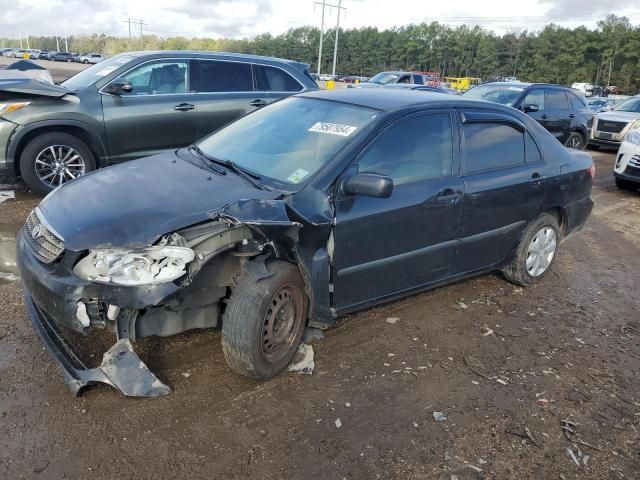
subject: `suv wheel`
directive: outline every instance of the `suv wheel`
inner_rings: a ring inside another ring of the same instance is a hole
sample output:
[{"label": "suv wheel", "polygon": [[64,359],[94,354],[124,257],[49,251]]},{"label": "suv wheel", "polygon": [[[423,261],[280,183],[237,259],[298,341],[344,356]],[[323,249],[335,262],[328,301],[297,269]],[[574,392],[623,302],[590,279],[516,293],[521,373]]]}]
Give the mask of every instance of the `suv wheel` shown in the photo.
[{"label": "suv wheel", "polygon": [[60,132],[51,132],[36,137],[27,144],[20,157],[20,169],[23,179],[34,192],[45,195],[58,186],[96,169],[96,162],[93,154],[89,148],[83,141],[72,135]]},{"label": "suv wheel", "polygon": [[511,262],[503,271],[505,278],[510,281],[519,285],[528,286],[540,280],[548,271],[554,260],[560,236],[560,229],[556,218],[549,214],[545,213],[529,224],[525,231],[522,239]]},{"label": "suv wheel", "polygon": [[584,137],[581,133],[577,132],[572,132],[571,134],[565,143],[565,146],[573,149],[582,150],[585,148],[586,142]]},{"label": "suv wheel", "polygon": [[272,276],[257,280],[249,273],[245,273],[233,291],[225,310],[222,327],[222,348],[228,366],[235,372],[248,377],[262,379],[272,378],[285,368],[293,357],[298,347],[306,323],[307,315],[308,301],[303,280],[297,266],[283,261],[272,261],[267,266]]}]

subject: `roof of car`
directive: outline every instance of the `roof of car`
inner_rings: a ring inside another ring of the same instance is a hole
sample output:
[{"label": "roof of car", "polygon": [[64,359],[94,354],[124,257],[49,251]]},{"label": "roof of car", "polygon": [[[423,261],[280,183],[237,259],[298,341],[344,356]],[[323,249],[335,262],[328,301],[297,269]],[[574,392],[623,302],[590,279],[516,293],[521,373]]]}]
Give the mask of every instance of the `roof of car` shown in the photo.
[{"label": "roof of car", "polygon": [[497,81],[495,82],[488,82],[480,84],[479,86],[493,85],[509,87],[518,87],[524,89],[535,86],[538,87],[554,87],[566,89],[575,91],[576,90],[564,85],[555,84],[547,83],[541,83],[519,82],[503,82]]},{"label": "roof of car", "polygon": [[[336,101],[375,109],[383,111],[390,111],[405,107],[432,104],[442,104],[443,102],[462,103],[478,103],[481,101],[470,100],[466,98],[450,95],[442,95],[441,93],[408,89],[374,88],[368,89],[345,88],[334,90],[320,90],[308,92],[298,95],[304,97]],[[480,102],[486,105],[488,102]]]},{"label": "roof of car", "polygon": [[242,59],[250,61],[256,61],[279,62],[295,65],[306,65],[305,63],[292,60],[275,57],[271,57],[247,54],[226,52],[204,51],[176,50],[178,51],[166,50],[161,50],[159,51],[140,51],[126,52],[125,55],[136,56],[155,56],[164,57],[179,56],[196,57],[200,56],[205,57],[212,57],[221,58],[225,57],[237,59]]}]

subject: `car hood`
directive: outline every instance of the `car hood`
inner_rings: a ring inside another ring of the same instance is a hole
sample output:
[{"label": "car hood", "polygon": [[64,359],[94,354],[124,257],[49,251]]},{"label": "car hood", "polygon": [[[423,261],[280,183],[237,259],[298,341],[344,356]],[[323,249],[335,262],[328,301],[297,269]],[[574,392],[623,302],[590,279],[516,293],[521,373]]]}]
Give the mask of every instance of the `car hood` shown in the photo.
[{"label": "car hood", "polygon": [[66,249],[77,251],[98,247],[137,247],[151,245],[162,235],[213,218],[226,207],[245,204],[247,200],[263,201],[276,199],[281,194],[257,189],[242,177],[230,172],[226,175],[220,175],[181,159],[175,152],[168,152],[100,170],[79,178],[53,191],[40,203],[40,211],[51,228],[64,239]]},{"label": "car hood", "polygon": [[[4,92],[60,98],[72,92],[64,87],[29,77],[27,73],[13,70],[0,70],[0,92]],[[46,72],[46,70],[36,70],[36,72],[42,71]]]},{"label": "car hood", "polygon": [[612,110],[614,111],[602,112],[597,114],[597,120],[618,121],[629,122],[633,120],[640,119],[640,113],[636,112],[628,112],[618,111]]}]

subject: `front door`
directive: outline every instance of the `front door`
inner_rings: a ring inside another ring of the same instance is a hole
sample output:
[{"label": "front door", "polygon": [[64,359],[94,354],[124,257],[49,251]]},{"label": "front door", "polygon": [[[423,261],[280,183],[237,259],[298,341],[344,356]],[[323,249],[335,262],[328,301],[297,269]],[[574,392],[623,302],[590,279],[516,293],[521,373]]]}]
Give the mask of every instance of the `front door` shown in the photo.
[{"label": "front door", "polygon": [[131,82],[133,88],[131,92],[124,92],[117,94],[102,93],[102,104],[106,136],[111,160],[117,162],[154,154],[164,150],[187,146],[197,139],[195,94],[189,91],[188,61],[179,60],[157,60],[140,65],[122,76]]},{"label": "front door", "polygon": [[393,179],[394,189],[390,198],[375,198],[339,193],[336,202],[336,221],[334,233],[335,251],[333,260],[334,306],[339,312],[349,310],[412,290],[448,277],[455,259],[456,243],[462,202],[463,186],[458,174],[452,119],[448,110],[408,116],[396,121],[377,136],[355,161],[349,172],[367,172],[387,175]]}]

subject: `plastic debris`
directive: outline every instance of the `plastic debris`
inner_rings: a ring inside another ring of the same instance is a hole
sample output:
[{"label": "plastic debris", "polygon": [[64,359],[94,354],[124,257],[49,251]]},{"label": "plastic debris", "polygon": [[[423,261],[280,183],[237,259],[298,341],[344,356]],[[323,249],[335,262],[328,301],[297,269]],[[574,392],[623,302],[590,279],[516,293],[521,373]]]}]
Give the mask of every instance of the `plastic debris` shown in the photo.
[{"label": "plastic debris", "polygon": [[292,362],[289,364],[288,371],[311,375],[313,373],[315,365],[314,360],[314,351],[312,346],[307,344],[301,344],[293,358]]},{"label": "plastic debris", "polygon": [[334,423],[337,429],[341,428],[342,424],[342,423],[340,419],[341,418],[339,418],[335,420]]},{"label": "plastic debris", "polygon": [[436,422],[443,422],[447,420],[447,416],[442,412],[435,411],[434,413],[433,411],[433,417]]},{"label": "plastic debris", "polygon": [[395,317],[390,317],[386,319],[386,322],[390,324],[394,324],[398,322],[399,320],[399,318]]}]

